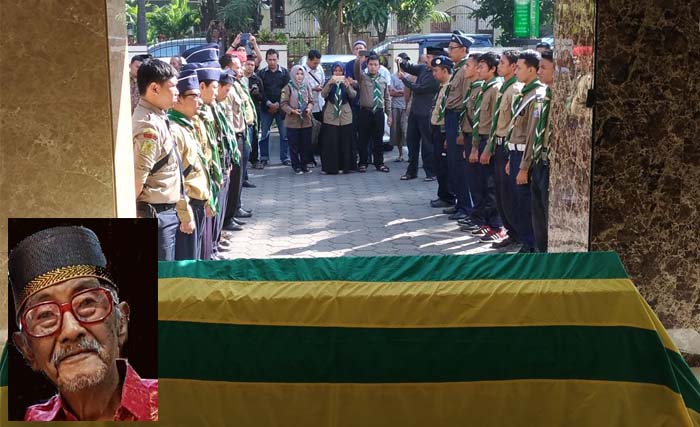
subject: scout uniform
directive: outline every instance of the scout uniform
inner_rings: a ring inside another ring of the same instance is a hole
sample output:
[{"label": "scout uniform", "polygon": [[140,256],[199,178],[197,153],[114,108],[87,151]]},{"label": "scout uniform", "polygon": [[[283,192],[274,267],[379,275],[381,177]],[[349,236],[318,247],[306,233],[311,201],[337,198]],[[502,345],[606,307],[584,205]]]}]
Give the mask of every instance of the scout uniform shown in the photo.
[{"label": "scout uniform", "polygon": [[[248,182],[248,162],[250,158],[256,125],[258,120],[256,110],[255,104],[248,88],[248,79],[241,74],[240,79],[234,82],[234,89],[243,101],[241,108],[242,108],[246,124],[244,143],[239,149],[242,155],[242,179],[243,183]],[[239,208],[241,207],[239,197]]]},{"label": "scout uniform", "polygon": [[388,89],[388,83],[378,72],[374,77],[361,71],[361,61],[355,61],[354,68],[354,74],[358,81],[359,103],[360,107],[359,114],[359,140],[358,144],[359,158],[359,171],[364,172],[368,164],[368,158],[370,146],[372,150],[373,162],[376,169],[383,172],[389,172],[389,168],[384,165],[383,154],[383,139],[385,118],[384,113],[391,113],[391,99]]},{"label": "scout uniform", "polygon": [[[500,231],[503,225],[497,209],[495,197],[494,168],[493,162],[483,166],[478,160],[476,164],[470,163],[470,168],[476,172],[470,183],[470,191],[474,204],[474,210],[471,216],[474,224],[482,227],[481,234],[485,234],[484,239],[500,238]],[[486,148],[491,127],[496,102],[501,85],[501,81],[498,77],[494,77],[481,83],[478,90],[476,97],[470,109],[473,118],[472,123],[472,142],[471,151],[476,151],[479,157]]]},{"label": "scout uniform", "polygon": [[522,89],[523,85],[513,76],[502,84],[499,90],[489,135],[488,148],[493,156],[491,162],[494,166],[494,177],[497,208],[502,222],[508,233],[508,241],[504,241],[502,245],[497,243],[493,245],[504,248],[507,244],[520,242],[517,231],[513,225],[514,207],[513,190],[505,170],[509,155],[505,142],[512,113],[511,109],[513,97]]},{"label": "scout uniform", "polygon": [[[454,72],[446,88],[446,95],[440,104],[439,119],[444,117],[447,143],[447,156],[450,187],[455,192],[456,202],[455,207],[446,211],[454,214],[449,219],[463,219],[471,212],[472,206],[468,193],[467,180],[465,173],[464,156],[464,144],[457,145],[458,134],[460,127],[460,116],[464,117],[464,94],[468,91],[469,83],[465,76],[465,67],[467,60],[467,55],[454,65]],[[467,52],[474,40],[467,37],[457,30],[451,37],[450,42],[466,47]]]},{"label": "scout uniform", "polygon": [[[435,99],[431,114],[431,125],[432,141],[434,157],[434,168],[438,184],[437,197],[441,200],[454,203],[455,197],[451,190],[448,172],[448,161],[446,149],[445,116],[440,114],[440,107],[445,101],[447,94],[447,89],[448,83],[443,83],[440,87]],[[451,71],[454,65],[453,61],[445,56],[438,56],[432,60],[431,67],[442,67]]]},{"label": "scout uniform", "polygon": [[[176,260],[195,259],[200,259],[205,219],[205,206],[211,195],[208,165],[201,148],[191,118],[185,116],[177,110],[169,110],[168,115],[171,125],[171,130],[182,160],[185,192],[189,199],[189,203],[195,217],[195,229],[193,233],[187,234],[178,230],[176,245]],[[195,70],[191,69],[183,69],[179,77],[177,86],[180,94],[193,90],[199,90],[199,83]]]},{"label": "scout uniform", "polygon": [[150,217],[158,219],[158,260],[175,260],[176,235],[180,222],[187,223],[193,220],[193,214],[188,204],[182,183],[179,155],[169,128],[166,112],[141,98],[132,116],[132,132],[134,144],[134,157],[135,181],[144,185],[141,193],[137,195],[137,213],[139,217]]},{"label": "scout uniform", "polygon": [[531,201],[530,184],[517,185],[516,180],[519,170],[529,171],[529,160],[522,158],[527,147],[532,145],[532,141],[535,135],[535,131],[545,96],[545,87],[537,78],[535,80],[524,86],[521,91],[514,98],[512,106],[512,117],[506,142],[509,153],[510,182],[515,194],[515,199],[514,225],[523,245],[521,252],[533,252],[535,246],[532,226],[531,211]]},{"label": "scout uniform", "polygon": [[523,161],[526,164],[532,160],[531,173],[531,183],[532,221],[535,243],[535,249],[539,252],[547,252],[548,246],[548,210],[549,188],[549,161],[548,157],[552,126],[550,118],[550,112],[552,96],[551,88],[547,87],[542,105],[542,109],[535,130],[535,137],[529,141],[533,144],[527,147]]}]

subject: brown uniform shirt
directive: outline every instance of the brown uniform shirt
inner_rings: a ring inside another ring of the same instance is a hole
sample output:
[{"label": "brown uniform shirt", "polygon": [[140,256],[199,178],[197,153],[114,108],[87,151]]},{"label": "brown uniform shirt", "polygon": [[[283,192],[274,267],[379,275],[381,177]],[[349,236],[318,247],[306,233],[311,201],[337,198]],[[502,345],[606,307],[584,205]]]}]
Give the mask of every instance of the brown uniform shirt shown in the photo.
[{"label": "brown uniform shirt", "polygon": [[183,126],[177,123],[172,122],[171,126],[171,130],[181,156],[183,168],[188,174],[184,177],[185,191],[189,198],[205,201],[210,198],[210,190],[207,170],[207,166],[204,161],[199,141],[197,140],[194,127]]},{"label": "brown uniform shirt", "polygon": [[440,108],[441,103],[445,95],[447,87],[447,83],[443,83],[445,84],[441,84],[439,91],[437,95],[435,104],[433,107],[431,117],[431,124],[437,126],[444,126],[445,122],[444,117],[440,120],[438,120],[439,116]]},{"label": "brown uniform shirt", "polygon": [[495,135],[504,138],[507,136],[508,128],[512,115],[512,103],[514,94],[519,93],[523,87],[523,83],[517,82],[506,89],[502,96],[501,103],[499,109],[500,112],[498,122],[496,126]]},{"label": "brown uniform shirt", "polygon": [[[360,106],[364,108],[373,108],[373,100],[374,84],[371,77],[362,71],[360,61],[355,60],[354,73],[358,81],[359,88]],[[381,88],[383,105],[385,114],[390,114],[391,110],[391,99],[388,88],[388,84],[383,77],[379,76],[379,83]]]},{"label": "brown uniform shirt", "polygon": [[[495,111],[495,106],[502,83],[499,81],[483,93],[480,109],[479,125],[478,130],[479,134],[488,136],[490,132],[492,124],[493,115]],[[486,83],[485,81],[483,88],[485,88]]]},{"label": "brown uniform shirt", "polygon": [[447,98],[446,109],[451,110],[462,110],[462,104],[464,95],[469,88],[469,82],[465,75],[466,63],[463,66],[457,69],[455,63],[455,70],[451,82],[449,83],[450,87],[449,95]]},{"label": "brown uniform shirt", "polygon": [[[300,106],[296,90],[292,95],[292,91],[290,85],[286,85],[282,90],[280,102],[280,108],[286,113],[284,122],[286,127],[296,129],[303,128],[307,128],[312,126],[311,112],[313,108],[313,94],[311,88],[305,84],[301,89],[301,93],[304,106]],[[300,108],[303,107],[301,117],[290,112]],[[305,113],[307,109],[310,113]]]},{"label": "brown uniform shirt", "polygon": [[[472,126],[472,121],[473,119],[476,100],[481,90],[481,87],[476,87],[471,90],[466,105],[466,111],[465,116],[463,120],[461,130],[467,134],[471,134],[473,129]],[[468,91],[473,81],[466,79],[465,80],[467,83],[466,87],[466,91]]]},{"label": "brown uniform shirt", "polygon": [[240,133],[245,131],[247,126],[245,118],[241,106],[244,101],[238,92],[232,87],[226,98],[222,102],[227,116],[232,126],[233,132]]},{"label": "brown uniform shirt", "polygon": [[545,95],[545,88],[543,84],[539,88],[531,90],[524,98],[522,102],[527,102],[534,97],[517,115],[513,120],[513,129],[509,143],[519,145],[524,144],[525,148],[520,167],[521,170],[529,170],[532,157],[532,145],[534,140],[536,127],[541,111],[541,101]]},{"label": "brown uniform shirt", "polygon": [[[137,200],[153,204],[177,203],[178,216],[182,222],[188,222],[193,218],[186,200],[181,197],[181,177],[176,152],[171,152],[175,147],[175,143],[168,125],[166,112],[143,99],[140,99],[132,116],[132,133],[134,145],[134,157],[135,181],[143,184],[142,192],[137,195]],[[157,162],[168,155],[168,162],[152,175],[151,170]]]},{"label": "brown uniform shirt", "polygon": [[[352,124],[352,112],[350,102],[341,105],[341,113],[337,118],[335,115],[335,104],[331,102],[327,101],[324,110],[323,119],[323,123],[335,126],[343,126]],[[330,79],[323,88],[320,95],[325,99],[330,93],[336,89],[335,85]],[[345,88],[347,93],[350,98],[353,99],[357,96],[356,90],[350,85]]]}]

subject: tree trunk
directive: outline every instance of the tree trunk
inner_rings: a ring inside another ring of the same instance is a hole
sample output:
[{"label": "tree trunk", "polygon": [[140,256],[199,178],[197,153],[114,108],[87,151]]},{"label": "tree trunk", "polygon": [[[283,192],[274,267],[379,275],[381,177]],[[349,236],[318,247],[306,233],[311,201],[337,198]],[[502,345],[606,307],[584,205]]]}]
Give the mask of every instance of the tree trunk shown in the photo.
[{"label": "tree trunk", "polygon": [[138,0],[137,7],[138,5],[137,14],[137,44],[142,45],[147,45],[147,37],[146,14],[146,5],[145,7],[146,0]]},{"label": "tree trunk", "polygon": [[341,39],[338,25],[334,25],[332,23],[328,27],[328,43],[327,54],[335,54],[339,52],[340,44],[339,42]]}]

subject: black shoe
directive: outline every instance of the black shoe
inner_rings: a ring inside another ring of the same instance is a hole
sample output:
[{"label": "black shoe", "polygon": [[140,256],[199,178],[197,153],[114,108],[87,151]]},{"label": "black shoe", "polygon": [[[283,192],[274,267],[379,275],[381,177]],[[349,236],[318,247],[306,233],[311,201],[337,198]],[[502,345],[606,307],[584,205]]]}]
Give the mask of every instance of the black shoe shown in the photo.
[{"label": "black shoe", "polygon": [[234,217],[235,218],[231,218],[231,221],[235,223],[236,224],[240,225],[244,225],[247,223],[243,221]]},{"label": "black shoe", "polygon": [[254,184],[248,181],[244,181],[242,185],[242,187],[247,188],[255,188],[258,187]]},{"label": "black shoe", "polygon": [[481,228],[482,227],[476,224],[471,224],[469,225],[460,225],[460,231],[468,232],[472,232]]},{"label": "black shoe", "polygon": [[457,221],[459,225],[467,225],[472,226],[470,225],[475,225],[474,221],[469,217]]},{"label": "black shoe", "polygon": [[494,249],[502,249],[507,247],[515,243],[510,237],[506,237],[506,238],[499,242],[497,242],[493,243],[491,247]]},{"label": "black shoe", "polygon": [[289,159],[282,161],[282,164],[286,166],[290,166],[291,164],[291,160],[287,160]]},{"label": "black shoe", "polygon": [[437,199],[435,200],[431,200],[430,205],[431,207],[436,208],[447,208],[453,206],[452,204],[441,199]]},{"label": "black shoe", "polygon": [[448,215],[448,219],[453,220],[458,220],[467,218],[468,216],[466,213],[462,212],[455,212],[455,213],[449,216]]},{"label": "black shoe", "polygon": [[239,209],[235,212],[234,217],[237,218],[248,218],[252,216],[252,213],[244,210],[243,209]]},{"label": "black shoe", "polygon": [[535,252],[534,248],[531,248],[524,246],[516,253],[533,253]]},{"label": "black shoe", "polygon": [[230,231],[242,231],[243,229],[241,226],[236,223],[232,221],[228,224],[225,224],[222,228],[223,230]]},{"label": "black shoe", "polygon": [[442,211],[445,214],[453,214],[457,213],[457,208],[453,206],[447,208]]}]

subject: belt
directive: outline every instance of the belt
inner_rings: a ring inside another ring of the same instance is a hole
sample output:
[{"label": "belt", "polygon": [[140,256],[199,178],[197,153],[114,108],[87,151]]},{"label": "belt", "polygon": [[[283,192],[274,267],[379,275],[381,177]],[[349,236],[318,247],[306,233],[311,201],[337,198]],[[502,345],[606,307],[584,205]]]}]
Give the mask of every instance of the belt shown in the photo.
[{"label": "belt", "polygon": [[[372,112],[372,107],[360,107],[361,110],[368,111]],[[375,113],[378,112],[382,112],[385,110],[382,108],[380,109],[376,109],[378,110],[374,111]]]},{"label": "belt", "polygon": [[503,145],[505,142],[505,137],[500,137],[496,136],[495,139],[496,145]]},{"label": "belt", "polygon": [[507,145],[509,150],[511,151],[515,151],[524,152],[525,150],[526,144],[516,144],[508,143]]},{"label": "belt", "polygon": [[176,207],[176,203],[160,203],[162,204],[151,203],[150,205],[159,213],[168,210],[173,209]]}]

